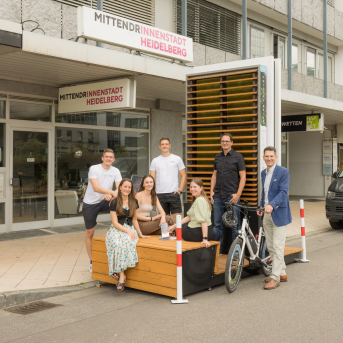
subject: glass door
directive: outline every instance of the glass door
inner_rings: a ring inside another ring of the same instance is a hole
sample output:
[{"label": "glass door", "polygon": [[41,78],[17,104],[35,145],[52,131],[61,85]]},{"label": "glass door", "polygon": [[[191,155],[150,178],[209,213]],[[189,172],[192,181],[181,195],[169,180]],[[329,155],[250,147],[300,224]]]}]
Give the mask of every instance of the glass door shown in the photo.
[{"label": "glass door", "polygon": [[12,193],[12,230],[22,230],[46,227],[50,227],[49,220],[49,179],[52,172],[49,169],[49,132],[34,129],[30,130],[12,128],[11,133],[11,177],[10,181]]}]

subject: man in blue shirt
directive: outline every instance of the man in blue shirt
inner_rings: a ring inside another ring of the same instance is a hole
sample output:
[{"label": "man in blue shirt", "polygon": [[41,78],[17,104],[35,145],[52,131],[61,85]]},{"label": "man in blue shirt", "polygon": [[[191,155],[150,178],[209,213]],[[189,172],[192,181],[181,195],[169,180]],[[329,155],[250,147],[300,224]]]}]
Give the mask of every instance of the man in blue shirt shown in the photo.
[{"label": "man in blue shirt", "polygon": [[[263,289],[269,290],[277,288],[281,282],[287,281],[286,266],[284,260],[284,252],[287,228],[287,225],[292,222],[288,196],[289,182],[289,172],[286,168],[276,165],[277,156],[275,147],[268,146],[264,150],[264,154],[263,159],[268,167],[261,172],[262,182],[262,194],[260,206],[264,206],[265,210],[263,221],[263,225],[269,252],[273,260],[271,277],[266,279],[266,284]],[[257,212],[260,217],[264,213]]]}]

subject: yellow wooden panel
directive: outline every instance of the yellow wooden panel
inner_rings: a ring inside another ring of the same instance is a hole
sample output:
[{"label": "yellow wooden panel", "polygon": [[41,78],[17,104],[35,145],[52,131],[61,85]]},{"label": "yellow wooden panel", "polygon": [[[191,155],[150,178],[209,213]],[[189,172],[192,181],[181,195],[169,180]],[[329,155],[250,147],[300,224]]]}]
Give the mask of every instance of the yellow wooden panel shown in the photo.
[{"label": "yellow wooden panel", "polygon": [[[128,280],[132,280],[149,283],[150,284],[157,285],[170,288],[177,288],[177,277],[175,276],[166,275],[158,273],[149,272],[135,268],[129,268],[124,272]],[[93,260],[93,273],[109,276],[108,269],[108,265],[106,264],[95,262]],[[176,266],[173,267],[176,269]]]},{"label": "yellow wooden panel", "polygon": [[[171,297],[176,297],[177,295],[177,291],[176,289],[154,285],[143,282],[132,280],[128,280],[125,284],[126,287],[132,288],[149,292],[163,295]],[[115,284],[118,282],[112,278],[107,275],[94,273],[93,272],[92,277],[95,280]]]},{"label": "yellow wooden panel", "polygon": [[[137,247],[137,251],[138,257],[139,259],[143,259],[157,261],[172,264],[176,264],[176,252],[166,251],[161,252],[160,250],[142,247]],[[103,252],[97,251],[93,251],[92,260],[93,261],[95,261],[103,263],[107,263],[107,253],[102,251]]]},{"label": "yellow wooden panel", "polygon": [[[149,272],[161,274],[165,275],[176,276],[177,274],[176,270],[176,266],[175,264],[171,264],[149,260],[139,259],[139,261],[134,268],[138,270],[141,270]],[[103,263],[97,262],[93,261],[95,262],[92,262],[92,268],[94,272],[108,275],[108,267],[107,263]]]}]

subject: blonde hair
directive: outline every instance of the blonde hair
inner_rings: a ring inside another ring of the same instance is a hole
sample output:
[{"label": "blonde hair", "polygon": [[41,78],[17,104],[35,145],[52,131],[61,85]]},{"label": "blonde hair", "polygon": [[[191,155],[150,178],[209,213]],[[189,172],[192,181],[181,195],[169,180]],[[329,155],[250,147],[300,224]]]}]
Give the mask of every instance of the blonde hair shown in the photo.
[{"label": "blonde hair", "polygon": [[[209,206],[210,211],[212,211],[212,207],[211,203],[206,194],[204,190],[205,189],[202,189],[200,195],[201,196],[206,200]],[[197,178],[195,178],[191,180],[190,185],[193,182],[200,187],[203,187],[203,183],[201,179]],[[196,199],[193,195],[192,198],[192,205]]]}]

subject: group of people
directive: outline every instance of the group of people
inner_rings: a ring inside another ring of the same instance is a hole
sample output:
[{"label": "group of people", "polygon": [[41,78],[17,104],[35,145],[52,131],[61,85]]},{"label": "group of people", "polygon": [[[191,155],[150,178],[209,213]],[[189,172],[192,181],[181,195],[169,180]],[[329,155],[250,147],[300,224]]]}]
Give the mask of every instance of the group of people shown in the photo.
[{"label": "group of people", "polygon": [[[102,164],[92,166],[89,171],[89,182],[84,199],[83,212],[86,229],[86,246],[90,261],[90,272],[92,272],[92,242],[98,214],[102,211],[110,211],[112,223],[106,237],[106,244],[110,277],[117,280],[117,291],[125,290],[125,269],[134,267],[138,261],[136,246],[138,239],[161,234],[161,224],[168,223],[168,232],[173,233],[176,228],[176,216],[182,214],[181,197],[186,181],[186,171],[182,159],[170,152],[171,146],[169,138],[161,138],[159,146],[162,154],[151,161],[150,174],[143,176],[138,194],[134,194],[133,183],[129,178],[122,179],[119,170],[112,166],[115,158],[113,150],[105,148],[102,159]],[[205,192],[202,180],[198,178],[191,180],[189,189],[192,196],[192,204],[182,222],[182,238],[187,241],[200,242],[206,247],[211,246],[211,240],[219,241],[223,249],[223,231],[222,216],[225,209],[224,202],[239,203],[246,179],[245,165],[243,156],[232,148],[233,138],[230,133],[224,133],[221,138],[222,152],[215,156],[209,199]],[[280,281],[287,281],[283,256],[286,234],[285,226],[291,221],[289,209],[288,196],[289,173],[287,169],[275,165],[277,156],[275,148],[267,147],[264,152],[264,159],[267,165],[266,174],[262,173],[263,193],[261,202],[266,209],[264,220],[268,249],[274,258],[272,274],[264,289],[272,289],[277,287]],[[240,212],[235,209],[239,224],[232,229],[231,242],[225,242],[229,247],[238,235],[240,227]],[[278,213],[286,214],[281,208],[287,208],[288,203],[287,221],[278,218]],[[281,190],[278,184],[271,181],[278,173],[281,181]],[[212,226],[211,213],[213,208],[214,222]],[[115,182],[116,190],[112,190]],[[179,173],[181,177],[179,186]]]}]

